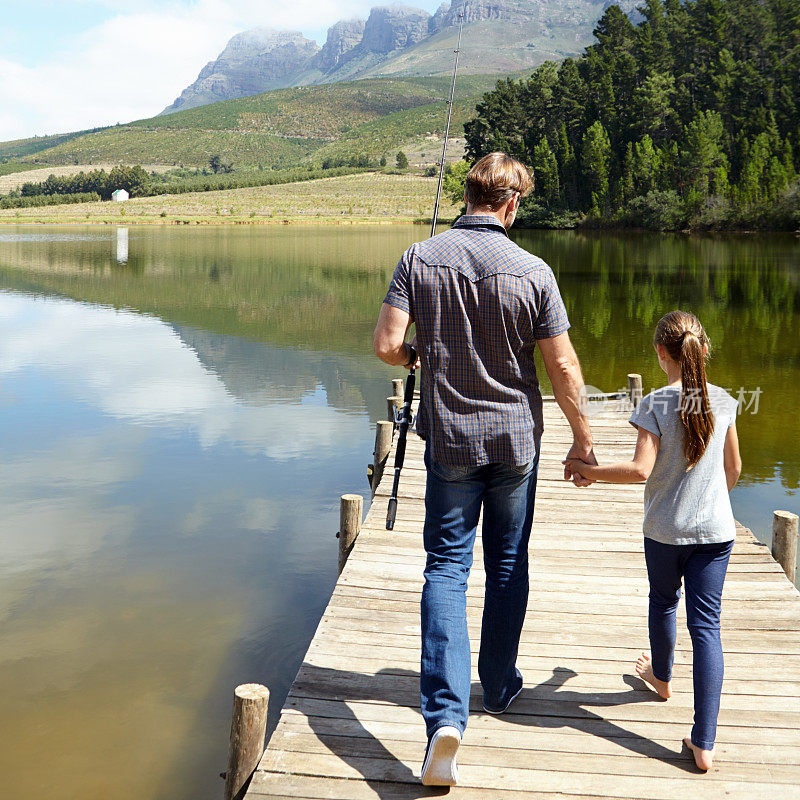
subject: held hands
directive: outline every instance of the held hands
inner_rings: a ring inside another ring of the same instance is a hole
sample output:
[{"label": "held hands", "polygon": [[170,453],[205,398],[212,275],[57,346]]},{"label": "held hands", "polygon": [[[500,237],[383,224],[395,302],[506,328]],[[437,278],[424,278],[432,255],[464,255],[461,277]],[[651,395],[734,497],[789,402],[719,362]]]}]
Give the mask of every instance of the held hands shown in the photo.
[{"label": "held hands", "polygon": [[574,442],[564,461],[564,480],[571,480],[577,486],[582,488],[591,485],[594,481],[584,476],[581,470],[582,466],[586,466],[597,465],[597,461],[592,448],[583,447]]}]

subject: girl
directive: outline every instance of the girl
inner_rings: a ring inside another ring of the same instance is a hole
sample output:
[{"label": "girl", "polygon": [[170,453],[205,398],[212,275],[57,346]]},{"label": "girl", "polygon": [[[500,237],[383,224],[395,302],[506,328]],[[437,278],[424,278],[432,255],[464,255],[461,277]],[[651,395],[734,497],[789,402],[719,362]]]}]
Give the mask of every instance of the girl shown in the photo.
[{"label": "girl", "polygon": [[676,635],[676,612],[683,580],[685,584],[687,621],[693,647],[694,727],[685,741],[702,771],[711,768],[723,677],[723,656],[720,637],[720,616],[722,589],[735,534],[735,524],[728,494],[739,478],[741,467],[735,421],[738,404],[726,391],[706,382],[705,365],[709,342],[701,323],[693,314],[675,310],[664,316],[656,326],[654,344],[660,365],[667,376],[668,385],[645,396],[628,420],[639,430],[633,461],[599,466],[572,459],[565,462],[571,472],[587,479],[619,483],[645,483],[644,549],[650,586],[649,603],[649,629],[651,656],[643,653],[636,666],[637,672],[664,699],[671,697],[671,677]]}]

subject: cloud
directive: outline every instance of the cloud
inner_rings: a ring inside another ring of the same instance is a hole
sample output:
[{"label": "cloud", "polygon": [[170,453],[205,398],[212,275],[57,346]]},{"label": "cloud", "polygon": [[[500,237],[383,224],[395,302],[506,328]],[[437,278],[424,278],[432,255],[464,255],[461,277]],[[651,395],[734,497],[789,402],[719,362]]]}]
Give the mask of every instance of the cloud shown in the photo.
[{"label": "cloud", "polygon": [[55,133],[127,121],[155,114],[170,102],[237,30],[235,24],[216,18],[196,17],[187,10],[117,15],[77,38],[69,49],[34,67],[28,67],[0,58],[0,107],[5,111],[0,117],[0,139],[20,138],[34,134]]},{"label": "cloud", "polygon": [[[139,0],[132,13],[131,3],[120,0],[93,0],[111,12],[113,16],[66,42],[40,63],[30,67],[4,56],[0,43],[0,141],[48,133],[59,133],[128,121],[154,115],[170,103],[193,81],[204,64],[216,57],[231,36],[250,27],[261,26],[299,30],[311,38],[322,39],[325,29],[339,19],[367,15],[370,7],[378,3],[370,0],[257,0],[198,0],[192,3]],[[425,7],[437,4],[426,0]]]}]

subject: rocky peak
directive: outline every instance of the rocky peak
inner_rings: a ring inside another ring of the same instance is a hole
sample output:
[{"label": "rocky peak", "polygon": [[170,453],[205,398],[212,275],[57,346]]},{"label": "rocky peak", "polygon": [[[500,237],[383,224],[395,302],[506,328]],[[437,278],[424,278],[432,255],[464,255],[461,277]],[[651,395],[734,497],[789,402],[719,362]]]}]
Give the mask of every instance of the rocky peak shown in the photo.
[{"label": "rocky peak", "polygon": [[301,50],[318,49],[316,43],[304,37],[302,33],[297,31],[286,31],[260,27],[245,31],[232,37],[216,60],[208,64],[203,71],[226,66],[236,66],[249,59],[261,57],[275,49],[288,47]]},{"label": "rocky peak", "polygon": [[325,71],[334,69],[342,62],[345,55],[351,51],[361,42],[364,32],[366,21],[359,19],[353,19],[338,22],[328,29],[326,42],[315,58],[315,66]]},{"label": "rocky peak", "polygon": [[428,21],[432,15],[421,9],[400,5],[393,5],[373,8],[366,23],[361,44],[363,49],[376,53],[388,53],[415,44],[428,36]]},{"label": "rocky peak", "polygon": [[520,8],[520,4],[509,0],[454,0],[444,18],[442,27],[459,25],[459,14],[464,13],[464,24],[485,20],[495,20],[500,19],[513,20],[517,19],[528,21],[538,16],[539,2],[529,2],[525,4],[525,9]]},{"label": "rocky peak", "polygon": [[445,20],[450,9],[451,3],[445,0],[437,9],[433,16],[428,21],[429,34],[433,34],[445,27]]}]

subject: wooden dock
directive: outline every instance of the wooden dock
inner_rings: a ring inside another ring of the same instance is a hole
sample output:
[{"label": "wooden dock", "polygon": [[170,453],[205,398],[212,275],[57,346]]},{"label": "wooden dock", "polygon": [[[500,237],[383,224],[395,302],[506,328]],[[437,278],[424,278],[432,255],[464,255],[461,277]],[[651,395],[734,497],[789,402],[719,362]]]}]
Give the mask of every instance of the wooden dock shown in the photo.
[{"label": "wooden dock", "polygon": [[[482,712],[474,653],[471,717],[459,755],[460,784],[447,796],[466,799],[643,798],[650,800],[784,800],[800,797],[800,595],[764,546],[747,530],[740,527],[726,582],[723,623],[726,673],[714,769],[702,775],[681,745],[692,724],[691,644],[681,615],[672,700],[662,701],[635,676],[633,665],[640,652],[647,649],[647,583],[641,537],[643,485],[597,485],[581,490],[563,480],[561,462],[571,441],[570,429],[555,403],[546,403],[535,518],[531,543],[531,591],[518,661],[526,686],[510,712],[499,718]],[[246,799],[312,798],[404,800],[446,793],[422,787],[418,779],[426,739],[419,707],[419,603],[425,557],[421,541],[424,490],[423,443],[412,434],[409,441],[396,528],[388,533],[384,527],[391,473],[388,469],[290,692],[278,724],[247,791]],[[592,418],[597,457],[601,462],[631,456],[636,435],[623,410],[610,410]],[[483,587],[480,535],[468,595],[468,618],[474,650],[478,643]]]}]

